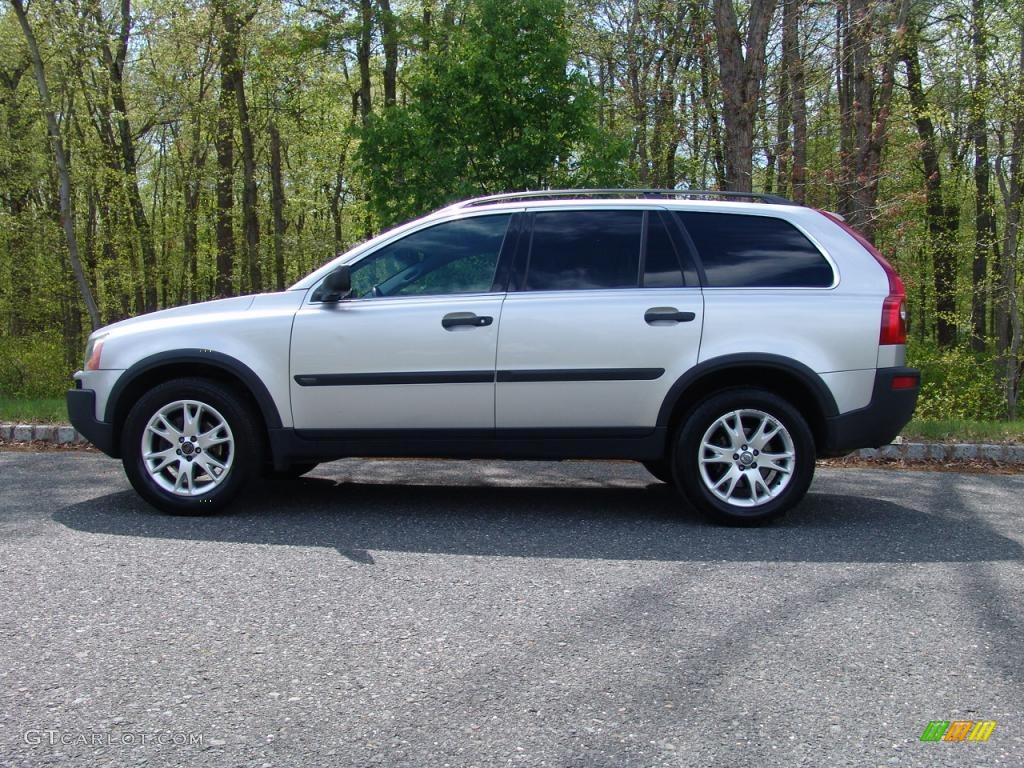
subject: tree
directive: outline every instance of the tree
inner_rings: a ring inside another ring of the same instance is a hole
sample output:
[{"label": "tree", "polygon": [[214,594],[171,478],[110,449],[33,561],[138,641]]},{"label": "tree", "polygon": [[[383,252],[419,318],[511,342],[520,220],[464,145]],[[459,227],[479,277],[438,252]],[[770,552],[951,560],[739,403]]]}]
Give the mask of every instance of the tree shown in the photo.
[{"label": "tree", "polygon": [[777,0],[751,0],[745,38],[741,37],[739,24],[733,0],[714,0],[714,16],[723,102],[723,114],[725,129],[725,185],[728,190],[747,192],[753,191],[753,169],[754,120],[758,110],[765,71],[766,44]]},{"label": "tree", "polygon": [[10,0],[25,38],[32,62],[42,109],[46,120],[48,136],[53,150],[60,183],[60,221],[65,234],[69,257],[75,280],[94,328],[100,325],[99,310],[83,269],[79,254],[75,225],[75,213],[70,170],[64,145],[50,97],[45,70],[37,41],[22,0]]},{"label": "tree", "polygon": [[886,0],[838,0],[839,47],[836,70],[840,110],[841,134],[840,153],[841,169],[839,211],[869,240],[874,240],[877,223],[876,205],[893,90],[895,68],[898,52],[897,39],[905,28],[911,0],[894,0],[895,7]]},{"label": "tree", "polygon": [[950,347],[956,343],[956,236],[961,211],[956,203],[946,203],[943,197],[942,170],[936,133],[922,82],[918,50],[918,36],[914,21],[902,42],[901,56],[906,68],[907,86],[920,144],[920,157],[923,170],[926,193],[925,217],[932,260],[937,313],[936,318],[939,346]]},{"label": "tree", "polygon": [[571,173],[587,133],[587,117],[592,101],[580,77],[567,72],[568,46],[563,3],[559,0],[484,0],[471,6],[464,19],[445,31],[445,45],[433,45],[407,77],[410,90],[408,107],[394,107],[368,120],[358,155],[367,177],[371,206],[384,224],[421,213],[449,199],[500,190],[538,188]]}]

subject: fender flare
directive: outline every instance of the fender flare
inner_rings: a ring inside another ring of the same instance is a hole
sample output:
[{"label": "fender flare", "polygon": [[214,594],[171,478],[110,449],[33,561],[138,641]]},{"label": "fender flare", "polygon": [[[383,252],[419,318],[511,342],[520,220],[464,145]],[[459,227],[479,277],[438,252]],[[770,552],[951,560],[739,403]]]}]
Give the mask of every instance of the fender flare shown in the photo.
[{"label": "fender flare", "polygon": [[254,397],[264,419],[267,429],[280,429],[282,425],[280,414],[276,404],[265,384],[251,368],[235,358],[220,352],[196,348],[165,351],[143,358],[132,365],[117,379],[107,399],[104,421],[114,425],[118,402],[127,388],[142,375],[156,368],[175,363],[198,363],[220,369],[238,378]]},{"label": "fender flare", "polygon": [[838,415],[838,409],[833,395],[821,377],[805,364],[784,356],[760,353],[740,353],[717,357],[701,362],[684,373],[671,387],[665,397],[659,410],[657,421],[658,427],[667,427],[680,400],[687,390],[705,377],[733,369],[744,368],[759,368],[787,374],[802,384],[812,395],[818,410],[824,418]]}]

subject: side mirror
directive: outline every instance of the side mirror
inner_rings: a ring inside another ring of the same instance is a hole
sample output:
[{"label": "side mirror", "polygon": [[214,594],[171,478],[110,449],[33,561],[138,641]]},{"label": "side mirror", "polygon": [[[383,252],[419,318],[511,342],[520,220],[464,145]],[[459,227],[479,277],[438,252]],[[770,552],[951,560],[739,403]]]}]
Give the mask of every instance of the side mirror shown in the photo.
[{"label": "side mirror", "polygon": [[312,300],[320,302],[333,303],[348,297],[351,292],[351,268],[347,265],[342,265],[329,273],[313,294]]}]

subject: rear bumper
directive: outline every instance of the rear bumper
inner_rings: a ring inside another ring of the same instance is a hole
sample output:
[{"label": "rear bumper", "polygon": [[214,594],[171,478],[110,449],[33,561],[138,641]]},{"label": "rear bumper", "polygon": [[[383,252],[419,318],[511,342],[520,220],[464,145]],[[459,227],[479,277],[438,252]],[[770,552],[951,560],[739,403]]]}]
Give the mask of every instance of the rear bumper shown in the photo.
[{"label": "rear bumper", "polygon": [[[862,448],[876,448],[890,443],[910,420],[915,408],[920,387],[920,373],[917,369],[894,367],[877,370],[871,401],[866,407],[826,419],[826,441],[819,451],[822,456],[837,456]],[[894,382],[897,378],[901,387],[894,389]],[[913,386],[905,386],[911,379]]]},{"label": "rear bumper", "polygon": [[66,395],[67,408],[70,420],[75,429],[100,450],[110,456],[117,457],[114,445],[112,425],[105,422],[98,421],[95,417],[96,396],[94,390],[82,389],[69,389]]}]

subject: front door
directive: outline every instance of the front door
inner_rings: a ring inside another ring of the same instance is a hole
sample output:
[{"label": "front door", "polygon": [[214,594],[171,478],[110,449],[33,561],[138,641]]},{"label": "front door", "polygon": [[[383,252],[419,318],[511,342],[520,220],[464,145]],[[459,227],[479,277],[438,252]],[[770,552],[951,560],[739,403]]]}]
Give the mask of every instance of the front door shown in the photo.
[{"label": "front door", "polygon": [[338,303],[305,302],[295,317],[291,349],[291,398],[295,429],[494,429],[494,365],[504,287],[495,278],[510,214],[468,217],[427,227],[387,244],[352,265],[352,295]]}]

